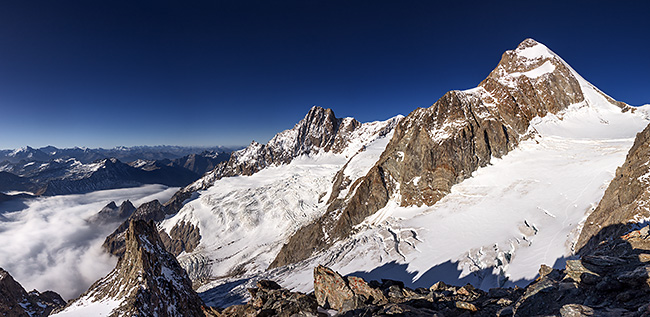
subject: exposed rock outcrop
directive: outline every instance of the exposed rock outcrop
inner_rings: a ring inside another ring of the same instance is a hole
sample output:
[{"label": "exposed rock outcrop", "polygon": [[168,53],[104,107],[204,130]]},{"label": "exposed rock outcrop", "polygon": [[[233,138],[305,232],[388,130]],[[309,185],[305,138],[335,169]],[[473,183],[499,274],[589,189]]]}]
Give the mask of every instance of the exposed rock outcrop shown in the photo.
[{"label": "exposed rock outcrop", "polygon": [[[125,245],[125,232],[129,226],[130,221],[135,220],[141,220],[158,222],[164,219],[166,215],[171,214],[169,205],[162,205],[159,201],[155,200],[150,202],[143,204],[128,215],[128,218],[106,238],[103,244],[103,248],[108,252],[119,257],[123,256]],[[160,232],[160,238],[167,250],[175,256],[184,251],[191,252],[198,244],[201,238],[199,228],[193,224],[183,222],[173,227],[169,234],[163,231]],[[112,206],[109,205],[102,210],[106,214],[110,212],[105,209]],[[117,211],[118,215],[126,216],[126,212],[122,213]],[[122,205],[119,209],[122,210]]]},{"label": "exposed rock outcrop", "polygon": [[178,256],[182,251],[192,252],[198,245],[201,239],[200,232],[198,227],[188,222],[181,222],[172,228],[169,234],[164,231],[160,232],[161,239],[167,250],[176,256]]},{"label": "exposed rock outcrop", "polygon": [[48,316],[54,309],[62,307],[66,304],[65,300],[58,294],[52,291],[46,291],[42,293],[35,290],[28,293],[8,272],[0,268],[0,315],[5,316],[23,316],[27,317],[34,316]]},{"label": "exposed rock outcrop", "polygon": [[616,170],[616,175],[609,185],[597,208],[587,218],[575,247],[575,250],[585,254],[591,252],[602,242],[622,235],[641,223],[648,222],[650,218],[650,192],[648,188],[650,184],[650,125],[638,134],[632,147],[629,152],[623,165]]},{"label": "exposed rock outcrop", "polygon": [[348,311],[368,305],[380,305],[385,304],[389,301],[380,290],[371,287],[362,279],[354,276],[344,277],[332,270],[323,266],[319,266],[314,269],[314,292],[319,305],[324,308],[330,308],[339,311]]},{"label": "exposed rock outcrop", "polygon": [[[565,268],[561,270],[542,265],[537,279],[524,288],[493,288],[487,292],[473,287],[469,284],[460,287],[438,282],[428,288],[409,289],[400,281],[387,280],[367,282],[358,277],[344,276],[322,265],[314,269],[314,295],[319,307],[342,316],[385,316],[389,315],[410,316],[650,316],[650,250],[650,226],[642,229],[601,244],[590,254],[574,260],[567,260]],[[230,309],[240,312],[239,316],[260,311],[250,310],[250,305]],[[267,306],[279,305],[276,298],[264,301]],[[645,247],[640,249],[633,246]]]},{"label": "exposed rock outcrop", "polygon": [[[324,215],[318,220],[296,232],[277,256],[270,267],[276,267],[300,261],[348,236],[356,225],[385,206],[391,199],[402,206],[421,205],[431,206],[449,193],[452,186],[471,176],[472,172],[490,163],[492,157],[501,157],[516,147],[521,139],[534,132],[529,129],[531,120],[552,113],[557,113],[571,105],[585,102],[585,98],[576,75],[564,61],[541,44],[531,39],[526,39],[514,50],[505,52],[496,68],[475,89],[449,92],[428,108],[415,110],[399,123],[390,142],[375,165],[363,178],[356,180],[345,198],[333,200]],[[629,110],[627,104],[615,103],[624,110]]]},{"label": "exposed rock outcrop", "polygon": [[193,289],[187,274],[180,266],[174,256],[166,251],[160,239],[153,222],[146,222],[142,220],[130,220],[126,236],[125,252],[113,271],[93,284],[88,291],[69,304],[63,312],[67,312],[86,309],[92,309],[92,305],[114,305],[110,307],[110,316],[204,316],[202,301]]},{"label": "exposed rock outcrop", "polygon": [[[612,239],[599,245],[590,253],[577,260],[567,260],[565,270],[541,269],[539,278],[528,286],[524,295],[515,302],[514,308],[517,315],[526,316],[534,314],[572,316],[643,316],[650,315],[647,304],[650,299],[650,276],[648,247],[650,243],[649,227],[645,227],[630,234]],[[633,246],[642,246],[646,249],[638,249]],[[613,232],[605,228],[606,232]]]}]

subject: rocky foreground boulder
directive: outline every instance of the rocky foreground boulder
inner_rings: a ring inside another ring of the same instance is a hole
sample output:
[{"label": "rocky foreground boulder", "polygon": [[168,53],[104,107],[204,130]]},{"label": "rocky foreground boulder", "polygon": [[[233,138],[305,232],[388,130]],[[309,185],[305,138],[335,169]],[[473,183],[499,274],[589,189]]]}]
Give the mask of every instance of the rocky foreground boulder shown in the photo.
[{"label": "rocky foreground boulder", "polygon": [[206,316],[287,316],[320,316],[324,314],[318,312],[318,304],[313,294],[304,294],[297,292],[292,292],[280,286],[275,282],[267,280],[262,280],[257,283],[257,287],[249,289],[252,298],[247,304],[230,306],[220,312],[215,309],[206,310]]},{"label": "rocky foreground boulder", "polygon": [[41,293],[36,290],[30,292],[26,292],[22,285],[15,281],[11,275],[0,267],[0,316],[27,316],[48,316],[52,310],[62,307],[67,303],[59,294],[52,291],[46,291]]}]

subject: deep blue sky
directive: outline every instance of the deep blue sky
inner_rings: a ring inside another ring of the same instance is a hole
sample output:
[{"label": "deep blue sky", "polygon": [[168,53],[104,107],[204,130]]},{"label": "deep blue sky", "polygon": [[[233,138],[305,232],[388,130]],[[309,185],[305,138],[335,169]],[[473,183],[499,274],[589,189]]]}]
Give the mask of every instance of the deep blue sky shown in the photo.
[{"label": "deep blue sky", "polygon": [[299,121],[313,104],[332,108],[338,117],[352,116],[361,121],[381,120],[411,111],[416,107],[428,107],[448,90],[473,88],[495,67],[504,51],[512,48],[529,36],[552,48],[588,80],[615,98],[633,105],[650,103],[650,8],[649,1],[444,1],[321,1],[311,0],[291,1],[0,1],[0,149],[32,145],[111,147],[118,145],[247,145],[252,139],[263,142]]}]

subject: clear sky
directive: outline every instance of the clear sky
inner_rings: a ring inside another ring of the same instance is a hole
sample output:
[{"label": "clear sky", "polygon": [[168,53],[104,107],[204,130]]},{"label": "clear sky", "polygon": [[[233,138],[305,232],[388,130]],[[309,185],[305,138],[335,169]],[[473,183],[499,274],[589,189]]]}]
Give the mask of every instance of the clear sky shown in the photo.
[{"label": "clear sky", "polygon": [[363,122],[386,119],[397,114],[407,114],[417,107],[428,107],[448,90],[473,88],[498,64],[501,54],[529,36],[547,45],[591,82],[616,99],[635,105],[650,103],[650,1],[364,1],[310,0],[290,1],[86,1],[0,1],[0,148],[55,146],[113,147],[119,145],[246,145],[252,140],[266,142],[277,132],[292,127],[314,105],[332,108],[338,117],[352,116]]}]

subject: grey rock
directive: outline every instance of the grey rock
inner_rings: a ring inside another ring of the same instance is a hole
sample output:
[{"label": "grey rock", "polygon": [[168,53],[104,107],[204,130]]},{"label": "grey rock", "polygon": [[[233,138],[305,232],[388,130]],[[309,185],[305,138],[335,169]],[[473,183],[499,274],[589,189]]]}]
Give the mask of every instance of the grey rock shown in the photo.
[{"label": "grey rock", "polygon": [[595,311],[591,308],[587,306],[576,304],[568,304],[563,306],[560,310],[560,313],[562,317],[574,317],[593,316]]}]

